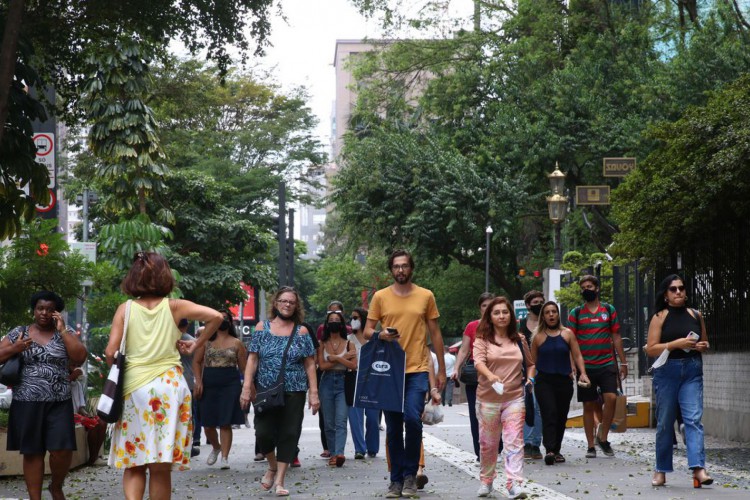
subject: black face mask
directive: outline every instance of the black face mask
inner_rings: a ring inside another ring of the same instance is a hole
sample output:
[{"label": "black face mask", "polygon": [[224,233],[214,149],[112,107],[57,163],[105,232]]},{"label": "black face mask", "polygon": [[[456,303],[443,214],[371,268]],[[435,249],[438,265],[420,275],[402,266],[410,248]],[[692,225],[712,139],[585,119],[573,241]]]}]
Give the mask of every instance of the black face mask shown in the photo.
[{"label": "black face mask", "polygon": [[277,308],[273,308],[273,313],[274,311],[275,316],[287,321],[292,319],[293,317],[293,315],[285,315],[280,312]]},{"label": "black face mask", "polygon": [[218,330],[222,331],[226,331],[229,329],[230,325],[230,321],[226,319],[221,323],[221,324],[218,329]]},{"label": "black face mask", "polygon": [[328,324],[328,328],[329,332],[334,333],[341,333],[343,324],[339,322],[333,322]]},{"label": "black face mask", "polygon": [[535,315],[537,315],[537,317],[540,313],[542,308],[542,304],[537,304],[529,306],[529,311]]},{"label": "black face mask", "polygon": [[583,296],[584,301],[588,302],[592,302],[597,299],[598,294],[599,293],[593,290],[586,289],[581,292],[582,298]]}]

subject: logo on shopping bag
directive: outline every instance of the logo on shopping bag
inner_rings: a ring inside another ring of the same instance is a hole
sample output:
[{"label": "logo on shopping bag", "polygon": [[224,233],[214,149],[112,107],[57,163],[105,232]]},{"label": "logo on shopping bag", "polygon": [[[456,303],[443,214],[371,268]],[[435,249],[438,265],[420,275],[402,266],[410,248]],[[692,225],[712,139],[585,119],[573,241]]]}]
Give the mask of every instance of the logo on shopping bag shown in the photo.
[{"label": "logo on shopping bag", "polygon": [[375,371],[380,372],[385,372],[390,371],[391,367],[390,363],[385,362],[381,361],[375,361],[372,365],[372,367]]}]

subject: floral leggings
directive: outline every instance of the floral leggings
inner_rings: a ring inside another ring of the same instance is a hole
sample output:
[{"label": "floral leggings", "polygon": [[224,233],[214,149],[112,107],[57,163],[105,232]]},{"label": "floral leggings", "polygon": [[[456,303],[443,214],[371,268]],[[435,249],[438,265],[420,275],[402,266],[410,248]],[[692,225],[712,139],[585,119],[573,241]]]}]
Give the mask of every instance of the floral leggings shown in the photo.
[{"label": "floral leggings", "polygon": [[494,403],[477,400],[476,405],[476,412],[479,425],[480,460],[480,481],[484,484],[492,484],[497,475],[496,468],[499,441],[502,433],[502,437],[506,454],[504,464],[506,476],[506,486],[509,490],[514,483],[520,483],[523,479],[523,428],[525,416],[525,410],[524,397],[504,403]]}]

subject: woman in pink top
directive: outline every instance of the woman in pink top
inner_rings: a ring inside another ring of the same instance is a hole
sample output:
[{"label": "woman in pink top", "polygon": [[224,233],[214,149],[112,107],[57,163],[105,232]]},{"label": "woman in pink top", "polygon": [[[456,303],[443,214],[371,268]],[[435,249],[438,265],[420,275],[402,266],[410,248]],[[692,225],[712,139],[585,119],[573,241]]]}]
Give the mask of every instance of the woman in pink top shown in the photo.
[{"label": "woman in pink top", "polygon": [[[504,460],[508,498],[528,498],[522,487],[523,455],[523,427],[525,416],[523,363],[525,358],[527,371],[534,367],[526,340],[518,332],[511,302],[506,297],[496,297],[489,305],[483,314],[477,329],[473,350],[473,356],[478,375],[476,412],[479,423],[480,457],[480,486],[477,496],[484,497],[489,496],[493,490],[493,481],[497,475],[496,468],[499,441],[502,434],[506,455]],[[525,383],[532,384],[530,379]]]}]

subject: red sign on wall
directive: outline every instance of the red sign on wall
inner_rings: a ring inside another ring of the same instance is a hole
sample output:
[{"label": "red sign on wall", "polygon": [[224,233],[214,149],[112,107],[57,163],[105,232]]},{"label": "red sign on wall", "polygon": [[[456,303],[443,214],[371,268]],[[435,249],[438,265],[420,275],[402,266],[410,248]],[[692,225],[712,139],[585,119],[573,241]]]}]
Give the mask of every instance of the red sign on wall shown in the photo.
[{"label": "red sign on wall", "polygon": [[240,285],[246,293],[246,298],[242,310],[242,314],[243,318],[240,318],[240,305],[235,305],[230,307],[229,310],[234,316],[238,320],[244,319],[245,322],[251,321],[256,322],[258,318],[255,308],[255,289],[250,285],[241,282]]}]

